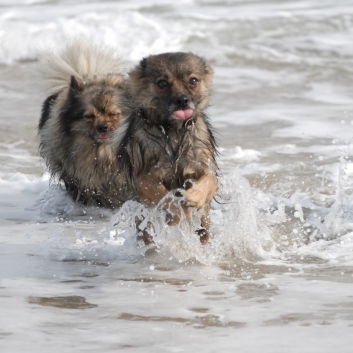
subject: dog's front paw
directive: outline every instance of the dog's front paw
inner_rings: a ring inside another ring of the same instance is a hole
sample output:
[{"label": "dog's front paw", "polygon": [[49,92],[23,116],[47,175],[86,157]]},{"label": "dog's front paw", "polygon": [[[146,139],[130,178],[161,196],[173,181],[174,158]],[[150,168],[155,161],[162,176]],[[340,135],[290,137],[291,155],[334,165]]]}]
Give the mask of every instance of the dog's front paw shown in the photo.
[{"label": "dog's front paw", "polygon": [[205,227],[201,226],[196,230],[196,232],[200,237],[200,241],[202,245],[204,245],[208,243],[210,237],[209,232]]},{"label": "dog's front paw", "polygon": [[173,191],[173,195],[178,198],[184,197],[185,193],[185,190],[179,188],[174,190]]},{"label": "dog's front paw", "polygon": [[199,209],[203,207],[204,207],[208,197],[208,192],[198,188],[199,187],[195,186],[185,191],[184,196],[186,206],[190,207],[194,207]]},{"label": "dog's front paw", "polygon": [[190,207],[202,208],[208,203],[209,203],[216,193],[217,192],[218,184],[216,176],[212,175],[205,175],[198,180],[192,183],[192,186],[185,190],[184,195],[186,205]]}]

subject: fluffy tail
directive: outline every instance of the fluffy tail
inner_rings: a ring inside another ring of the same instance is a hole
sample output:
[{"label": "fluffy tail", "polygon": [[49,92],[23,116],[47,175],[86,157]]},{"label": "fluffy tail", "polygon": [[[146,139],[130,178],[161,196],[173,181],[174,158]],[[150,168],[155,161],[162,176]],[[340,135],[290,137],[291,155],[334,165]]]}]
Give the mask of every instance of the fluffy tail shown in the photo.
[{"label": "fluffy tail", "polygon": [[43,82],[50,94],[56,93],[65,88],[69,87],[71,75],[80,78],[84,83],[92,79],[97,79],[108,74],[118,75],[122,76],[125,72],[125,68],[120,59],[116,55],[113,49],[87,39],[77,38],[72,40],[66,45],[57,50],[43,51],[39,54],[39,71],[43,77]]}]

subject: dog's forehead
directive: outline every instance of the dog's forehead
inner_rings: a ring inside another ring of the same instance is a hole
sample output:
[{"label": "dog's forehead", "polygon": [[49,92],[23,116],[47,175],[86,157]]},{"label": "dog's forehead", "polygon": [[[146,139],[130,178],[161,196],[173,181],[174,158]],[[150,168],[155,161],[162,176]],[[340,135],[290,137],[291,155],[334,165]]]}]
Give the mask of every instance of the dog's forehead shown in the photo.
[{"label": "dog's forehead", "polygon": [[165,54],[156,55],[148,58],[147,69],[149,74],[157,78],[161,76],[173,76],[178,78],[182,78],[193,74],[201,76],[201,75],[205,74],[205,64],[203,60],[199,57],[193,54],[189,53],[167,53]]},{"label": "dog's forehead", "polygon": [[86,101],[86,105],[89,110],[96,110],[102,112],[109,110],[116,109],[121,103],[121,99],[120,95],[116,91],[112,89],[108,89],[104,90],[98,89],[100,90],[92,90],[91,92],[87,92]]}]

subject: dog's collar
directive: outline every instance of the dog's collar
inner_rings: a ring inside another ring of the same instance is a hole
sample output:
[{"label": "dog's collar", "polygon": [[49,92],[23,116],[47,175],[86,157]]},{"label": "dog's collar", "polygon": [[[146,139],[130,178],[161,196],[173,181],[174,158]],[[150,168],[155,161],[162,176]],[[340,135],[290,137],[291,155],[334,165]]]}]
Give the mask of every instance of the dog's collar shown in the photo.
[{"label": "dog's collar", "polygon": [[196,122],[196,118],[191,118],[187,120],[186,120],[183,125],[183,127],[190,131],[192,130]]},{"label": "dog's collar", "polygon": [[[161,124],[152,124],[150,123],[142,110],[143,109],[138,109],[137,114],[138,117],[148,125],[154,127],[155,127],[160,130],[163,134],[166,134],[166,130],[167,130],[171,129],[167,127],[167,128]],[[196,118],[191,118],[186,120],[185,120],[182,127],[190,131],[192,130],[196,122]]]}]

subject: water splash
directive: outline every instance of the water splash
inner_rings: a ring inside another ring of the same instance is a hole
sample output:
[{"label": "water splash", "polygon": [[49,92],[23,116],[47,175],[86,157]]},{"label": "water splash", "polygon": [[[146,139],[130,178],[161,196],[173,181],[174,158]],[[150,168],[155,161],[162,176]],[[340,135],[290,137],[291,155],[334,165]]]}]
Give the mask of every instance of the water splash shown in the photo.
[{"label": "water splash", "polygon": [[[49,243],[51,248],[60,249],[60,253],[65,257],[90,258],[98,253],[104,257],[130,258],[144,256],[151,250],[157,252],[169,252],[171,256],[182,262],[194,260],[207,265],[240,259],[251,262],[276,259],[287,260],[295,256],[313,256],[328,259],[344,255],[353,258],[350,248],[353,225],[353,209],[352,204],[353,184],[351,166],[347,161],[347,153],[340,157],[338,178],[335,184],[336,192],[330,196],[319,193],[323,185],[320,185],[314,194],[295,192],[289,196],[287,191],[276,197],[257,188],[251,188],[247,179],[241,176],[238,170],[219,178],[219,195],[211,206],[211,236],[208,245],[201,245],[195,230],[200,225],[201,213],[194,211],[190,220],[183,219],[177,226],[167,226],[166,221],[166,212],[159,206],[150,210],[136,201],[128,201],[114,215],[111,211],[75,205],[62,188],[53,186],[41,194],[39,199],[32,207],[39,209],[43,217],[56,217],[56,221],[61,222],[54,231]],[[146,246],[141,238],[142,232],[147,227],[153,239],[153,245]],[[87,235],[87,227],[92,229]],[[106,220],[110,218],[110,225]],[[322,177],[329,178],[327,174]]]},{"label": "water splash", "polygon": [[[240,257],[244,258],[265,257],[267,253],[266,247],[271,240],[268,233],[260,232],[258,228],[254,200],[251,189],[247,180],[241,176],[239,172],[235,172],[220,180],[220,187],[219,198],[211,204],[211,239],[207,245],[202,245],[194,231],[200,223],[202,213],[194,211],[189,221],[184,219],[176,226],[167,226],[165,220],[165,213],[158,206],[154,209],[148,209],[136,202],[130,201],[124,204],[117,214],[112,218],[110,230],[116,237],[128,239],[132,236],[138,238],[142,231],[148,224],[152,225],[152,235],[154,242],[153,247],[159,249],[165,247],[169,248],[173,256],[182,261],[193,259],[205,264],[215,263]],[[152,247],[144,247],[143,241],[136,240],[143,252]]]}]

